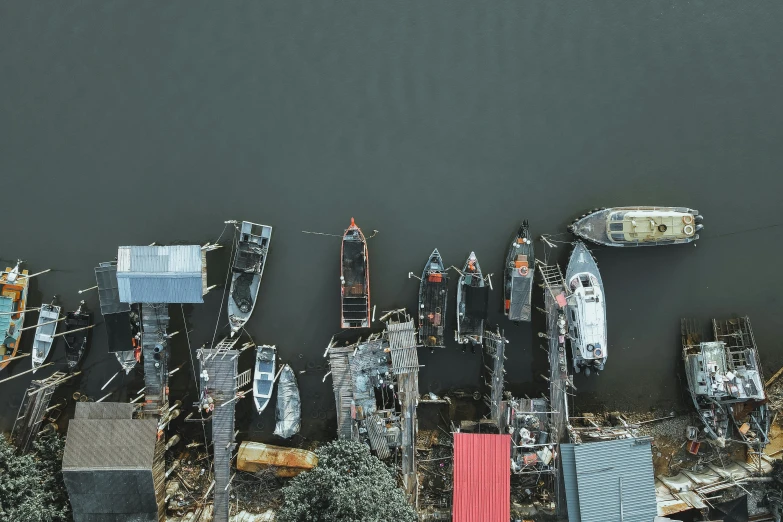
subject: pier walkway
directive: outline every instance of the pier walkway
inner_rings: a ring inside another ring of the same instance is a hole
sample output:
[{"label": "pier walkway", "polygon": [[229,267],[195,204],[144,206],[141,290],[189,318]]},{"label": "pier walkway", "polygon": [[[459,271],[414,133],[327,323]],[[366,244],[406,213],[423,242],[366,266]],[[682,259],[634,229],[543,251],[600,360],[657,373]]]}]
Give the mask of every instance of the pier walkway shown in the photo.
[{"label": "pier walkway", "polygon": [[41,425],[49,409],[49,405],[52,395],[58,386],[79,373],[67,374],[60,372],[55,372],[43,380],[33,380],[25,393],[16,419],[12,431],[12,438],[17,448],[17,452],[21,454],[29,452],[32,448],[33,442],[39,433]]},{"label": "pier walkway", "polygon": [[491,359],[491,368],[485,361],[484,366],[488,378],[486,382],[490,392],[488,396],[484,395],[484,400],[490,409],[491,413],[490,417],[492,421],[499,425],[499,419],[501,408],[501,401],[503,401],[504,379],[505,372],[504,367],[504,363],[506,358],[504,354],[506,342],[506,340],[498,328],[497,332],[485,331],[483,344],[485,352]]},{"label": "pier walkway", "polygon": [[209,403],[211,411],[212,437],[214,456],[213,462],[214,472],[214,522],[229,522],[229,510],[231,471],[231,464],[235,447],[235,409],[234,404],[237,397],[237,361],[239,352],[233,349],[237,341],[235,338],[222,340],[214,349],[202,349],[197,352],[200,363],[201,404]]},{"label": "pier walkway", "polygon": [[160,417],[161,413],[168,408],[168,343],[167,330],[169,322],[168,304],[162,303],[141,304],[142,326],[142,347],[145,387],[145,399],[143,404],[142,413],[146,416]]}]

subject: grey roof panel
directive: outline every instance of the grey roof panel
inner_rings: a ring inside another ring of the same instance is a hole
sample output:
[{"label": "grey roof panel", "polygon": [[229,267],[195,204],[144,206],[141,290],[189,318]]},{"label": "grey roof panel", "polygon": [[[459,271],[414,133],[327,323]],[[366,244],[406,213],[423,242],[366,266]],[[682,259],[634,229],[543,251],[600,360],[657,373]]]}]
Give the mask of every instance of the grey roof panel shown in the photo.
[{"label": "grey roof panel", "polygon": [[579,494],[577,482],[576,465],[574,450],[575,444],[561,444],[560,447],[562,473],[565,487],[568,516],[568,521],[580,522],[581,516],[579,509]]},{"label": "grey roof panel", "polygon": [[196,245],[178,246],[124,246],[118,248],[117,277],[120,300],[124,303],[203,303],[203,288],[202,269],[203,258],[200,246]]},{"label": "grey roof panel", "polygon": [[127,403],[110,403],[104,402],[100,403],[90,402],[77,402],[74,419],[131,419],[135,408],[133,404]]},{"label": "grey roof panel", "polygon": [[[571,444],[561,445],[561,453],[563,457],[563,470],[569,507],[569,519],[573,522],[604,522],[608,520],[620,520],[622,511],[622,521],[627,522],[649,522],[655,518],[657,511],[650,439],[618,439],[618,440],[575,445]],[[568,470],[567,455],[571,450],[574,456],[578,505],[578,518],[573,517],[571,505],[574,492],[568,493],[574,487],[573,478]]]},{"label": "grey roof panel", "polygon": [[112,469],[133,470],[151,470],[157,436],[157,421],[153,419],[106,419],[74,418],[69,425],[62,465],[63,470],[103,470]]},{"label": "grey roof panel", "polygon": [[97,282],[101,313],[104,315],[124,312],[128,312],[130,308],[129,304],[121,302],[117,282],[117,270],[116,263],[110,262],[106,262],[95,268],[96,284]]}]

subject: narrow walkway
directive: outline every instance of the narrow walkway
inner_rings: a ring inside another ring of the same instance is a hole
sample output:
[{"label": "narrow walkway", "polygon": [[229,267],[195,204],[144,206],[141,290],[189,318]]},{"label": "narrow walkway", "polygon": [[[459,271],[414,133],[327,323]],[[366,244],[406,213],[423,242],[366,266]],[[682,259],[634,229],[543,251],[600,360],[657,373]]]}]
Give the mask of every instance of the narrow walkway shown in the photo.
[{"label": "narrow walkway", "polygon": [[17,453],[24,454],[31,450],[47,412],[51,398],[58,385],[79,373],[69,375],[61,372],[56,372],[44,379],[32,381],[25,394],[12,430],[12,438],[17,448]]},{"label": "narrow walkway", "polygon": [[229,484],[231,477],[231,463],[233,459],[235,424],[235,409],[237,366],[238,352],[232,349],[237,339],[231,340],[226,339],[219,344],[216,349],[199,349],[202,401],[211,400],[214,408],[211,416],[214,459],[214,522],[229,522],[229,503],[230,499]]},{"label": "narrow walkway", "polygon": [[164,409],[168,408],[168,347],[167,328],[169,323],[168,304],[161,303],[141,304],[142,318],[142,349],[145,385],[145,400],[142,410],[143,414],[159,417]]}]

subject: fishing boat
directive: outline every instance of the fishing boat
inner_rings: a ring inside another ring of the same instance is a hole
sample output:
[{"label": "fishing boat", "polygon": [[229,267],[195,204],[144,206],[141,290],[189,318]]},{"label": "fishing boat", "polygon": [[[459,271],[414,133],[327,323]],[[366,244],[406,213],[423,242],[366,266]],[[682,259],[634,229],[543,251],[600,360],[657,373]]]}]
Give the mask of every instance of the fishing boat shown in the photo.
[{"label": "fishing boat", "polygon": [[50,352],[54,340],[53,336],[56,331],[60,313],[61,307],[53,304],[42,305],[39,314],[38,321],[32,348],[32,363],[33,373],[44,363]]},{"label": "fishing boat", "polygon": [[281,370],[278,385],[276,412],[276,425],[274,434],[283,438],[289,438],[299,432],[301,420],[301,400],[295,374],[291,367],[286,364]]},{"label": "fishing boat", "polygon": [[18,352],[25,315],[24,311],[26,306],[28,293],[29,279],[27,270],[20,270],[21,260],[13,268],[7,267],[0,276],[0,370],[6,367],[17,354]]},{"label": "fishing boat", "polygon": [[667,245],[689,243],[699,238],[698,232],[703,228],[702,217],[697,210],[681,207],[634,206],[636,207],[616,207],[604,209],[595,209],[576,220],[569,227],[569,231],[581,238],[601,245],[617,247]]},{"label": "fishing boat", "polygon": [[354,218],[351,218],[351,224],[345,231],[342,242],[341,255],[341,328],[362,328],[369,327],[371,321],[370,310],[370,298],[368,252],[365,238],[361,230],[355,223]]},{"label": "fishing boat", "polygon": [[269,243],[271,239],[272,227],[243,221],[240,227],[240,233],[232,266],[232,277],[228,307],[229,322],[232,336],[238,332],[248,321],[253,311],[258,295],[260,284],[268,254]]},{"label": "fishing boat", "polygon": [[488,293],[489,289],[486,285],[482,272],[475,253],[471,252],[464,266],[458,282],[457,293],[457,329],[455,333],[455,341],[466,346],[470,342],[474,347],[481,344],[483,339],[484,325],[487,316],[488,302]]},{"label": "fishing boat", "polygon": [[419,294],[419,339],[423,345],[432,349],[445,346],[444,337],[444,323],[446,315],[446,308],[448,293],[448,276],[442,258],[436,248],[432,253],[424,268],[421,279]]},{"label": "fishing boat", "polygon": [[581,241],[577,241],[567,266],[565,282],[570,292],[567,301],[568,329],[575,373],[582,371],[589,376],[591,372],[603,370],[607,357],[607,341],[606,308],[604,288],[597,264],[591,253]]},{"label": "fishing boat", "polygon": [[275,375],[276,355],[276,346],[265,345],[257,347],[256,359],[256,363],[254,371],[254,380],[253,395],[256,408],[259,414],[262,413],[269,403],[273,389]]},{"label": "fishing boat", "polygon": [[66,358],[69,369],[75,369],[79,364],[83,356],[87,346],[88,336],[88,331],[91,321],[91,313],[83,311],[84,301],[82,301],[76,311],[68,312],[65,320],[65,333],[64,337],[66,352]]},{"label": "fishing boat", "polygon": [[530,236],[528,222],[524,221],[518,230],[510,245],[506,259],[506,267],[504,273],[504,312],[511,321],[531,321],[531,300],[533,283],[535,271],[535,262],[533,242]]}]

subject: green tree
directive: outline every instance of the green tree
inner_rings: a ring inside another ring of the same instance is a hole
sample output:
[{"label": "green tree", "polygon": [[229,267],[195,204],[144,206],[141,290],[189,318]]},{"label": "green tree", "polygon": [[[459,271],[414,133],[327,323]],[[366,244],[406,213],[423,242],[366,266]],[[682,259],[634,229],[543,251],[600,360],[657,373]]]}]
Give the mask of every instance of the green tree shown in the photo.
[{"label": "green tree", "polygon": [[15,449],[5,437],[0,434],[0,520],[35,522],[63,522],[71,520],[68,499],[62,478],[61,465],[64,442],[63,438],[57,435],[44,437],[35,443],[35,453],[26,455],[16,455]]},{"label": "green tree", "polygon": [[283,490],[285,497],[284,503],[278,514],[278,522],[416,522],[416,513],[406,501],[402,489],[398,488],[392,471],[376,457],[371,455],[367,446],[358,442],[337,440],[316,450],[319,460],[315,468],[294,478]]}]

